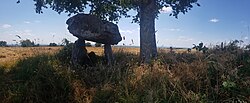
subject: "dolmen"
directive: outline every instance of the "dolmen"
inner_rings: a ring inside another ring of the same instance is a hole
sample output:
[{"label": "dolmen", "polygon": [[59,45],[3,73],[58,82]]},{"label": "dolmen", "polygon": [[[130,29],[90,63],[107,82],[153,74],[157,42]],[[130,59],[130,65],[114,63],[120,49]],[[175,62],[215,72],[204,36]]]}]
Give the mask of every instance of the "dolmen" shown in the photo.
[{"label": "dolmen", "polygon": [[97,16],[89,14],[77,14],[77,15],[70,17],[66,22],[67,26],[68,24],[68,29],[70,33],[74,36],[78,38],[75,42],[73,47],[72,54],[72,62],[74,65],[83,64],[91,64],[92,61],[87,53],[87,49],[85,47],[85,40],[91,41],[104,44],[104,51],[105,57],[107,61],[108,65],[111,65],[113,61],[113,55],[111,45],[114,45],[119,43],[122,39],[117,25],[111,22],[104,20],[100,20],[102,19],[97,17]]}]

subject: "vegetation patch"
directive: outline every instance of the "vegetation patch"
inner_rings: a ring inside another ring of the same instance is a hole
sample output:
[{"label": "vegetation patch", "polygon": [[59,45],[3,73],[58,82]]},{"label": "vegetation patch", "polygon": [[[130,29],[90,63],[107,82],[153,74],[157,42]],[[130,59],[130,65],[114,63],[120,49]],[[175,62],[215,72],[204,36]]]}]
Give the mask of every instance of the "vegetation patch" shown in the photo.
[{"label": "vegetation patch", "polygon": [[224,45],[223,48],[219,47],[210,48],[204,52],[186,52],[180,53],[160,51],[157,59],[153,60],[148,64],[143,64],[139,62],[139,56],[133,53],[127,52],[122,49],[117,50],[114,52],[115,60],[113,65],[106,65],[101,56],[97,60],[97,64],[93,66],[72,66],[69,62],[72,48],[69,46],[65,46],[61,51],[54,55],[39,55],[32,57],[25,58],[19,61],[7,71],[4,67],[0,67],[0,99],[4,102],[68,102],[87,103],[91,102],[95,103],[110,102],[128,103],[149,102],[171,103],[172,102],[200,102],[204,103],[211,102],[241,102],[245,103],[250,102],[250,90],[249,71],[250,51],[244,49],[237,45]]}]

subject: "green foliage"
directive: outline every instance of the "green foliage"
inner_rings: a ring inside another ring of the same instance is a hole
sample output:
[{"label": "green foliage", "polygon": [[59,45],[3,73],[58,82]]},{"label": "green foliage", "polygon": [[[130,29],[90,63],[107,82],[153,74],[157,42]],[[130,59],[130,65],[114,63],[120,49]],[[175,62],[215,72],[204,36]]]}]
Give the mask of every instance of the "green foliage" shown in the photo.
[{"label": "green foliage", "polygon": [[52,103],[59,102],[70,102],[71,100],[72,91],[70,83],[69,75],[65,76],[62,70],[62,69],[55,68],[57,64],[56,65],[56,61],[53,57],[45,55],[39,55],[39,56],[27,58],[19,61],[14,67],[10,69],[10,71],[5,75],[9,78],[3,78],[5,79],[0,81],[0,96],[1,102],[28,102],[26,103],[35,102],[48,102]]},{"label": "green foliage", "polygon": [[236,61],[239,66],[239,68],[238,75],[242,78],[244,78],[250,76],[250,68],[249,70],[250,66],[250,51],[248,51],[238,54]]},{"label": "green foliage", "polygon": [[102,43],[97,43],[96,41],[95,46],[96,47],[101,47],[102,45]]},{"label": "green foliage", "polygon": [[[8,71],[6,71],[0,67],[0,98],[1,102],[78,102],[87,103],[92,102],[96,103],[101,102],[109,102],[113,103],[117,102],[122,103],[154,102],[167,103],[187,103],[228,102],[249,102],[250,85],[249,81],[250,55],[250,51],[245,51],[239,47],[236,51],[242,51],[240,52],[233,52],[229,49],[222,52],[212,48],[205,54],[201,53],[172,53],[160,52],[157,59],[148,64],[141,65],[139,61],[138,55],[126,52],[121,49],[114,53],[115,59],[113,66],[106,66],[101,60],[103,59],[98,59],[98,63],[94,66],[72,67],[69,62],[67,66],[65,64],[69,61],[64,61],[68,58],[58,58],[59,54],[63,57],[66,57],[65,52],[71,49],[72,46],[67,45],[55,57],[51,56],[43,55],[27,58],[20,61]],[[71,52],[67,52],[69,57]]]},{"label": "green foliage", "polygon": [[[163,7],[171,7],[173,12],[169,15],[177,18],[179,13],[183,13],[184,14],[193,8],[193,4],[200,6],[197,2],[199,0],[79,0],[44,0],[34,0],[36,8],[36,12],[39,13],[43,13],[42,10],[44,8],[50,8],[55,11],[59,13],[65,12],[69,14],[70,15],[73,13],[84,13],[87,9],[89,13],[89,14],[94,15],[101,18],[101,19],[110,21],[115,22],[113,21],[118,22],[119,20],[122,16],[127,17],[133,17],[132,22],[139,23],[140,23],[141,27],[141,30],[149,30],[149,32],[143,31],[141,31],[140,35],[142,43],[141,49],[143,49],[140,56],[141,56],[141,61],[147,63],[149,62],[151,58],[155,58],[157,54],[156,42],[155,37],[155,26],[154,22]],[[133,14],[129,13],[130,10],[134,10],[138,12],[137,13],[132,15]]]},{"label": "green foliage", "polygon": [[50,43],[49,46],[57,46],[57,44],[55,43]]},{"label": "green foliage", "polygon": [[236,86],[236,84],[234,82],[230,81],[225,81],[222,83],[223,87],[228,89],[231,88],[235,88]]},{"label": "green foliage", "polygon": [[0,41],[0,47],[6,47],[7,46],[7,42],[5,41]]},{"label": "green foliage", "polygon": [[69,45],[70,41],[68,39],[64,38],[62,41],[62,45]]},{"label": "green foliage", "polygon": [[[88,13],[92,14],[97,15],[102,18],[111,21],[118,21],[121,17],[122,16],[129,17],[133,17],[134,22],[138,22],[139,20],[139,15],[140,9],[142,5],[146,5],[150,2],[153,0],[111,0],[107,1],[103,0],[83,0],[79,1],[69,0],[45,0],[47,1],[39,0],[34,0],[36,8],[37,9],[35,9],[37,13],[43,13],[42,9],[45,8],[50,8],[55,11],[59,13],[59,14],[63,12],[68,13],[68,14],[86,12],[88,6],[90,8]],[[169,15],[177,18],[178,14],[181,13],[185,14],[187,12],[193,8],[192,4],[196,4],[197,6],[201,6],[196,2],[199,0],[157,0],[156,3],[155,11],[159,13],[160,8],[161,10],[164,6],[166,7],[171,6],[174,12]],[[132,15],[128,14],[128,11],[132,9],[133,10],[136,10],[138,13],[136,15]]]},{"label": "green foliage", "polygon": [[224,48],[228,51],[232,51],[233,52],[239,49],[241,47],[238,45],[244,42],[241,40],[232,40],[234,41],[230,41]]},{"label": "green foliage", "polygon": [[35,46],[34,42],[29,40],[30,39],[25,39],[27,40],[21,40],[20,43],[22,47],[31,47]]},{"label": "green foliage", "polygon": [[199,45],[192,44],[194,45],[193,49],[195,49],[199,51],[203,51],[201,52],[206,53],[208,49],[205,45],[204,47],[202,42],[200,43],[199,44]]},{"label": "green foliage", "polygon": [[62,64],[68,64],[66,65],[70,64],[71,60],[71,56],[74,43],[73,45],[73,43],[69,43],[69,44],[64,46],[58,53],[57,55],[56,53],[56,58],[62,62]]}]

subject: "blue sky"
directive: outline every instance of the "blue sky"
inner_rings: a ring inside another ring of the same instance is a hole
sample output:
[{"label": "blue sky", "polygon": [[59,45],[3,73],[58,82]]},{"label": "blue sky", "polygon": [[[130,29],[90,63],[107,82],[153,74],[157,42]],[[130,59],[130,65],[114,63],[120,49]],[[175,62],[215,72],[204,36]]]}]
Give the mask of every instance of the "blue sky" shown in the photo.
[{"label": "blue sky", "polygon": [[[192,44],[197,44],[201,41],[207,45],[216,44],[223,41],[228,41],[236,39],[240,39],[245,41],[245,43],[250,43],[249,37],[250,13],[250,0],[197,0],[201,4],[201,8],[196,6],[190,11],[186,15],[180,14],[178,19],[169,16],[170,8],[164,8],[156,21],[156,29],[157,47],[167,47],[171,46],[176,47],[192,47]],[[0,7],[0,41],[4,40],[8,42],[8,44],[15,44],[16,42],[12,40],[20,41],[21,40],[14,35],[20,35],[24,39],[29,39],[37,43],[42,44],[48,44],[52,42],[61,43],[62,38],[66,38],[73,42],[77,39],[69,33],[67,29],[66,21],[69,17],[65,13],[59,14],[54,11],[50,9],[44,9],[44,14],[35,14],[35,8],[33,0],[21,0],[21,4],[16,4],[16,0],[2,0]],[[120,31],[121,35],[126,37],[126,40],[121,41],[119,45],[125,44],[126,45],[139,46],[139,28],[138,24],[131,24],[131,18],[122,18],[118,24]],[[135,42],[132,45],[132,39]]]}]

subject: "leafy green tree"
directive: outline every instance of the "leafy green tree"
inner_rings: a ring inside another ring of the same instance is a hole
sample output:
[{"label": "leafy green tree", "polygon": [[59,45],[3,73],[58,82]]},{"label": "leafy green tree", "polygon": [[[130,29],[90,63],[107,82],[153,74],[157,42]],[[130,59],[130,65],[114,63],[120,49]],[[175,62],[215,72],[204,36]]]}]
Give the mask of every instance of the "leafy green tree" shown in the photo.
[{"label": "leafy green tree", "polygon": [[35,46],[34,42],[29,40],[30,39],[25,39],[27,40],[22,40],[20,41],[21,47],[31,47]]},{"label": "leafy green tree", "polygon": [[5,41],[0,41],[0,47],[6,47],[7,46],[7,42]]},{"label": "leafy green tree", "polygon": [[57,44],[55,43],[50,43],[49,46],[57,46]]},{"label": "leafy green tree", "polygon": [[64,38],[62,41],[62,45],[68,45],[70,42],[68,39]]},{"label": "leafy green tree", "polygon": [[[118,22],[119,20],[122,16],[127,17],[133,17],[133,22],[138,23],[139,23],[140,27],[140,55],[142,62],[149,62],[151,58],[153,58],[157,56],[157,51],[155,35],[155,20],[160,12],[158,11],[160,10],[164,7],[172,7],[173,10],[170,16],[173,16],[177,18],[179,13],[183,13],[184,14],[193,7],[193,3],[194,4],[200,5],[196,2],[199,0],[32,0],[35,2],[36,12],[39,13],[43,13],[42,9],[45,8],[50,8],[55,11],[59,13],[59,14],[63,12],[68,13],[69,15],[73,13],[83,13],[87,11],[88,9],[90,14],[96,15],[105,20],[114,21]],[[127,12],[131,10],[134,10],[138,12],[134,15],[127,14],[129,13]],[[20,0],[18,0],[19,4]]]}]

